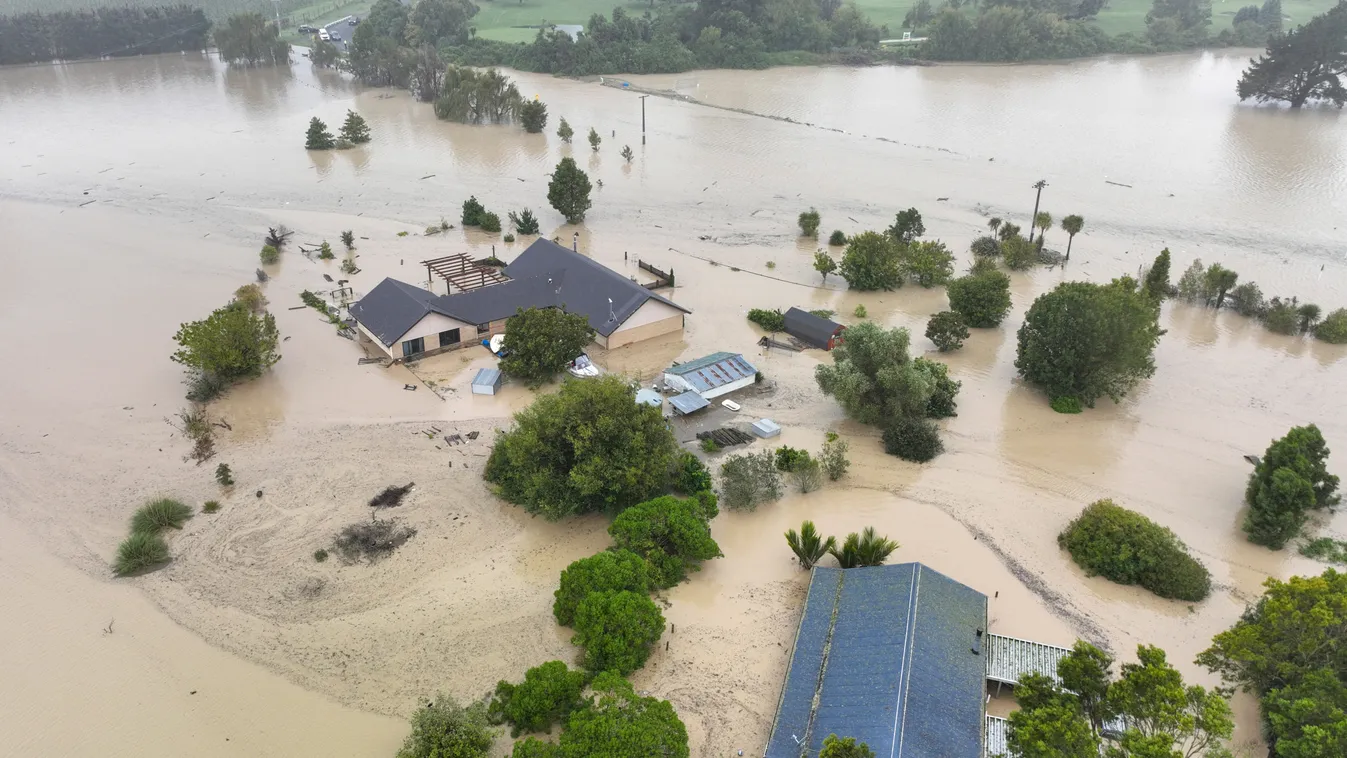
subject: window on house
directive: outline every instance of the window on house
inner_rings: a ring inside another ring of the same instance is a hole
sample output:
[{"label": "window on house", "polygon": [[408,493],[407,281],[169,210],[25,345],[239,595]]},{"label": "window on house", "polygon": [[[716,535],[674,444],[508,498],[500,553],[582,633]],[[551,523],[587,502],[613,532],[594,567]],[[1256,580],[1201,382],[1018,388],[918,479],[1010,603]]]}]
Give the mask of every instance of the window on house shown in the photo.
[{"label": "window on house", "polygon": [[456,328],[439,333],[439,347],[444,348],[457,345],[461,341],[460,334],[460,330]]},{"label": "window on house", "polygon": [[481,324],[477,325],[477,333],[479,335],[488,333],[490,330],[490,323],[486,324]]},{"label": "window on house", "polygon": [[419,337],[414,339],[403,341],[402,346],[402,354],[404,358],[425,352],[424,339]]}]

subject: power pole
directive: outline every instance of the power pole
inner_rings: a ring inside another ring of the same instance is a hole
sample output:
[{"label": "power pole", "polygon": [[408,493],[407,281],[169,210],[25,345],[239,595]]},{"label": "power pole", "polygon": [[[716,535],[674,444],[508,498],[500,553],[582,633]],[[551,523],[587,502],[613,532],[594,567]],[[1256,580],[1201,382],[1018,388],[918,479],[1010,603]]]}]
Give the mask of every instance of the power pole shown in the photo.
[{"label": "power pole", "polygon": [[1033,215],[1030,222],[1030,232],[1028,241],[1033,242],[1033,234],[1039,208],[1039,202],[1041,198],[1042,189],[1048,185],[1047,181],[1042,179],[1030,186],[1037,190],[1036,198]]},{"label": "power pole", "polygon": [[648,95],[642,95],[638,97],[641,101],[642,113],[642,145],[646,145],[646,126],[645,105],[645,101]]}]

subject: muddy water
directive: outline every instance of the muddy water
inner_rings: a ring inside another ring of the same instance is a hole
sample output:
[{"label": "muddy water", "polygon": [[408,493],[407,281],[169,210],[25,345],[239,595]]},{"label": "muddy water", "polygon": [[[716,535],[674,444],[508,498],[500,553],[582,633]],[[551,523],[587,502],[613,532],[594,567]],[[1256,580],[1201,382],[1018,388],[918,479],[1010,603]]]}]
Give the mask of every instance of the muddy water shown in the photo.
[{"label": "muddy water", "polygon": [[[787,444],[815,447],[829,428],[852,440],[854,468],[844,483],[747,514],[724,514],[713,528],[727,556],[669,594],[670,643],[637,678],[641,687],[673,700],[690,727],[695,755],[763,745],[805,587],[778,535],[807,516],[833,534],[872,524],[903,544],[896,558],[922,561],[993,595],[994,630],[1061,643],[1083,635],[1125,655],[1138,642],[1162,644],[1191,677],[1211,681],[1189,663],[1214,632],[1229,625],[1265,578],[1319,569],[1293,553],[1252,548],[1239,534],[1244,461],[1291,425],[1316,420],[1339,448],[1347,427],[1337,389],[1347,377],[1347,349],[1273,335],[1237,315],[1167,305],[1156,377],[1123,403],[1064,418],[1014,379],[1014,333],[1031,298],[1068,278],[1109,279],[1172,247],[1176,274],[1195,256],[1224,262],[1271,293],[1298,294],[1330,308],[1347,305],[1347,254],[1341,241],[1347,133],[1338,114],[1237,108],[1230,94],[1240,59],[1205,55],[1038,66],[701,73],[639,80],[725,106],[813,123],[815,127],[657,97],[647,99],[648,145],[640,145],[640,105],[632,94],[596,84],[520,75],[520,84],[584,134],[592,124],[605,136],[601,152],[512,128],[439,124],[424,104],[308,69],[234,72],[189,55],[0,71],[1,328],[12,360],[0,374],[0,506],[41,548],[16,554],[33,581],[101,612],[114,607],[106,565],[132,507],[148,494],[175,493],[194,501],[222,497],[206,471],[182,462],[183,443],[162,420],[182,403],[179,371],[166,359],[177,323],[200,316],[252,277],[264,227],[284,221],[306,245],[355,230],[358,295],[386,276],[421,281],[420,259],[462,251],[510,258],[522,248],[478,233],[419,234],[474,193],[493,211],[532,207],[546,232],[635,277],[637,256],[678,272],[677,300],[693,310],[684,337],[598,355],[607,368],[647,379],[671,361],[721,349],[746,351],[775,385],[773,392],[744,399],[744,414],[781,420]],[[477,478],[484,450],[437,448],[420,423],[489,432],[530,397],[517,387],[490,399],[466,391],[481,354],[440,355],[411,371],[357,365],[361,352],[298,302],[299,290],[330,291],[339,268],[288,251],[265,289],[285,340],[276,370],[212,406],[233,428],[218,445],[244,481],[216,518],[200,517],[173,540],[174,564],[131,582],[172,619],[213,644],[359,709],[400,717],[437,688],[467,699],[545,659],[575,655],[546,611],[557,568],[605,544],[602,522],[544,525],[492,501]],[[945,423],[948,452],[928,467],[908,466],[882,454],[875,431],[850,423],[811,384],[821,353],[759,355],[748,307],[824,307],[921,332],[928,315],[947,306],[941,290],[851,294],[834,279],[821,286],[810,265],[815,245],[793,234],[799,209],[817,206],[825,230],[877,228],[909,204],[923,209],[929,233],[964,251],[990,213],[1021,221],[1032,210],[1028,183],[1046,176],[1045,209],[1086,216],[1070,268],[1012,275],[1015,311],[1001,329],[976,331],[961,352],[942,357],[962,384],[959,416]],[[1086,502],[1108,496],[1173,528],[1209,566],[1221,591],[1192,608],[1082,575],[1054,546],[1055,535]],[[404,554],[375,568],[316,566],[308,557],[381,486],[415,480],[423,496],[403,515],[421,530]],[[568,153],[602,183],[586,224],[570,228],[546,206],[546,172]],[[115,670],[72,670],[87,642],[73,622],[48,634],[49,654],[27,661],[26,675],[110,689]],[[369,119],[375,142],[359,150],[311,156],[299,146],[309,117],[337,123],[350,107]],[[86,573],[82,581],[46,578],[51,554]],[[163,659],[166,687],[185,681],[183,655]],[[341,722],[315,693],[309,724]],[[1249,702],[1239,702],[1242,740],[1257,737]],[[148,709],[104,716],[156,722]],[[60,711],[32,728],[59,734]],[[626,143],[638,154],[628,166],[615,153]],[[1347,537],[1341,515],[1322,526]]]}]

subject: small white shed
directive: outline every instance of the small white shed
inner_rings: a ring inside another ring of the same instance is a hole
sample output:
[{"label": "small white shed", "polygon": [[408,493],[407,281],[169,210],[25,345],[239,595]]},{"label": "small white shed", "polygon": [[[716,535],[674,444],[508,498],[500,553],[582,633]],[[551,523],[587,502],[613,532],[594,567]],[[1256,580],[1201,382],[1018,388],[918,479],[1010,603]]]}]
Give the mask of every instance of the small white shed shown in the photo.
[{"label": "small white shed", "polygon": [[759,437],[764,439],[779,436],[781,432],[781,427],[775,422],[770,419],[764,418],[752,423],[752,432]]},{"label": "small white shed", "polygon": [[484,368],[479,370],[472,382],[471,389],[472,394],[489,395],[496,395],[502,383],[502,372],[498,369],[488,368]]}]

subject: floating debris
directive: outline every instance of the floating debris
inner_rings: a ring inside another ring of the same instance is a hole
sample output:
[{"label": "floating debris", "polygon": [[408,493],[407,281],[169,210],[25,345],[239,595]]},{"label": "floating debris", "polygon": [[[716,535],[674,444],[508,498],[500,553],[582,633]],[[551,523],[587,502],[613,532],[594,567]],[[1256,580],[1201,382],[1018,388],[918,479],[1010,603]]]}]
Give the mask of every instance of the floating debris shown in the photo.
[{"label": "floating debris", "polygon": [[369,501],[369,506],[377,508],[391,508],[400,505],[404,497],[414,487],[414,482],[410,482],[406,485],[401,487],[389,486]]}]

